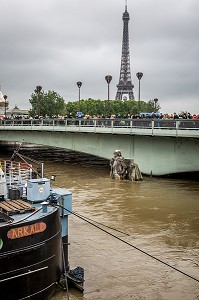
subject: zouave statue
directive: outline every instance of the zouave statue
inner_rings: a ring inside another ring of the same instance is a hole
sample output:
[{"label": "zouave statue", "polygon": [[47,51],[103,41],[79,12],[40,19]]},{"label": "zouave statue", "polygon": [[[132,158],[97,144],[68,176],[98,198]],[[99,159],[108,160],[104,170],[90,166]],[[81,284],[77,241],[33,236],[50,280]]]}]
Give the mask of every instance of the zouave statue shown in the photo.
[{"label": "zouave statue", "polygon": [[115,150],[113,154],[114,154],[114,156],[110,161],[110,165],[111,169],[110,174],[110,178],[114,179],[118,179],[122,180],[127,179],[125,180],[135,181],[142,180],[143,178],[141,173],[139,169],[137,164],[133,163],[132,160],[128,159],[124,159],[124,156],[123,158],[120,150]]}]

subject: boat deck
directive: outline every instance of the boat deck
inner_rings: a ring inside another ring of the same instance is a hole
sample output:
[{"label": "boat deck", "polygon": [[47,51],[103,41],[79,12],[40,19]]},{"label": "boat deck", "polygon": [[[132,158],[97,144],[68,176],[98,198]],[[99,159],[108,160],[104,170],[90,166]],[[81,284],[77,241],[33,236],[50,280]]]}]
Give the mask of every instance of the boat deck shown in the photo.
[{"label": "boat deck", "polygon": [[35,210],[35,207],[24,201],[20,199],[16,200],[12,200],[2,201],[0,203],[0,211],[5,213],[10,216],[11,215],[17,214],[21,214],[27,212],[31,212]]},{"label": "boat deck", "polygon": [[11,223],[19,222],[23,220],[31,221],[37,219],[53,212],[53,211],[57,208],[50,205],[49,204],[46,212],[42,211],[42,207],[41,203],[37,203],[33,205],[20,199],[16,200],[10,200],[0,201],[0,227],[6,224]]}]

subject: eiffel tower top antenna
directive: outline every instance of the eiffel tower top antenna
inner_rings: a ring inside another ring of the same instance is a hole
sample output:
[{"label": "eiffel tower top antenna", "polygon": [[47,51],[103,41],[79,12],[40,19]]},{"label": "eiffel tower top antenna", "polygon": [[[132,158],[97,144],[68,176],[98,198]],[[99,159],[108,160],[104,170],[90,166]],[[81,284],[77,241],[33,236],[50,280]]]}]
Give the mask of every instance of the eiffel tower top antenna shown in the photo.
[{"label": "eiffel tower top antenna", "polygon": [[127,11],[127,0],[125,0],[125,11]]}]

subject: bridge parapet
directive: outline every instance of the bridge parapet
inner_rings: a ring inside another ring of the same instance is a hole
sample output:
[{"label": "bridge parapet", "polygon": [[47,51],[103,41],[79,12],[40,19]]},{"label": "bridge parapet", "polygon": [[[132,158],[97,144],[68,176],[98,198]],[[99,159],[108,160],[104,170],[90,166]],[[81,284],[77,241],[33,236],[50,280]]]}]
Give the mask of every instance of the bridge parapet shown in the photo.
[{"label": "bridge parapet", "polygon": [[0,120],[0,130],[29,130],[56,131],[60,131],[96,133],[103,133],[137,135],[160,136],[187,137],[192,137],[199,138],[199,120],[189,119],[191,120],[183,119],[168,120],[160,119],[88,119],[76,118],[74,119],[70,118],[68,119],[18,119]]}]

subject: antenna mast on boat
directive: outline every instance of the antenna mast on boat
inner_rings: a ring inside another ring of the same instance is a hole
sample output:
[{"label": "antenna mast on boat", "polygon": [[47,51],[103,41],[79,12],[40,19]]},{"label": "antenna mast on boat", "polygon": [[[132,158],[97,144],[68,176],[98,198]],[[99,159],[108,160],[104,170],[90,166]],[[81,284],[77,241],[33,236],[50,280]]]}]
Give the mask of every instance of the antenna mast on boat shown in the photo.
[{"label": "antenna mast on boat", "polygon": [[10,159],[12,161],[14,160],[15,156],[17,156],[27,164],[30,165],[27,161],[29,161],[41,166],[41,168],[38,167],[36,171],[32,166],[31,164],[31,167],[32,169],[35,173],[36,174],[40,177],[43,178],[44,176],[44,163],[41,162],[33,159],[29,157],[27,157],[19,153],[19,151],[21,147],[24,140],[22,140],[20,144],[18,146],[14,151],[13,154]]}]

